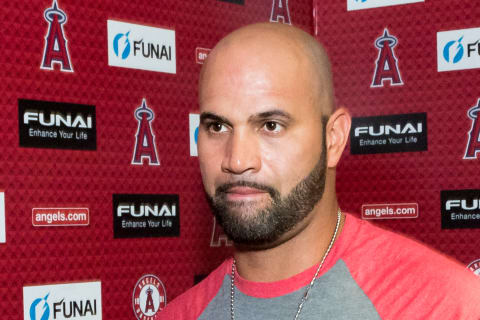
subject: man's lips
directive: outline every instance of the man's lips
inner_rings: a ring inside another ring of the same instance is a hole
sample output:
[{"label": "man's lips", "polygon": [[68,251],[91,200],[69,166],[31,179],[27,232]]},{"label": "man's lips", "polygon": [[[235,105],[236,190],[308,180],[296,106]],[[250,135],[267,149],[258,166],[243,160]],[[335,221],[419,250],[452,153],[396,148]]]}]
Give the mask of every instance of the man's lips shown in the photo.
[{"label": "man's lips", "polygon": [[262,196],[269,193],[267,191],[255,188],[242,186],[235,186],[237,187],[232,187],[227,190],[226,193],[228,199],[233,200],[238,200],[242,199],[244,200],[249,198],[253,198],[257,197]]},{"label": "man's lips", "polygon": [[266,193],[266,191],[259,189],[250,187],[238,186],[236,187],[232,187],[227,190],[227,193],[239,194],[243,194],[245,195],[249,194]]}]

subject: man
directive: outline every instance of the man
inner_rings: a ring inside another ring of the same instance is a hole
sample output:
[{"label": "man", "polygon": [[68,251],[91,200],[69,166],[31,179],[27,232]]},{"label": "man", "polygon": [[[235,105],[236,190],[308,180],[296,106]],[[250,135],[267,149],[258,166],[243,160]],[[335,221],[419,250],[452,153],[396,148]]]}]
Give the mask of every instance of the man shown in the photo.
[{"label": "man", "polygon": [[200,166],[205,190],[213,211],[226,233],[235,243],[234,257],[226,261],[198,285],[176,299],[159,315],[160,319],[441,319],[480,319],[480,281],[454,262],[413,241],[378,228],[340,211],[335,195],[335,169],[347,142],[351,120],[345,108],[334,109],[334,98],[329,61],[323,48],[308,34],[296,28],[279,24],[255,24],[239,29],[220,41],[209,56],[200,74],[199,97],[201,120],[198,142]]}]

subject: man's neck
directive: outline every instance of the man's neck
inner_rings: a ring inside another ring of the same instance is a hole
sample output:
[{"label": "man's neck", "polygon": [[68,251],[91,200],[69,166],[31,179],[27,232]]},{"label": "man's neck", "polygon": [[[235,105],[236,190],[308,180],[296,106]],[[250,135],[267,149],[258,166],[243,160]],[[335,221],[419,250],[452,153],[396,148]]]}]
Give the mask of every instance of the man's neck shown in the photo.
[{"label": "man's neck", "polygon": [[[241,277],[250,281],[263,282],[271,282],[289,278],[319,263],[326,251],[332,239],[337,221],[337,214],[338,206],[335,200],[330,206],[323,206],[319,203],[312,212],[305,220],[306,225],[303,230],[292,230],[294,236],[290,235],[290,239],[278,245],[268,249],[260,250],[236,249],[235,256],[238,272]],[[344,217],[342,217],[340,226],[342,226]],[[337,234],[337,239],[340,232],[341,228]]]}]

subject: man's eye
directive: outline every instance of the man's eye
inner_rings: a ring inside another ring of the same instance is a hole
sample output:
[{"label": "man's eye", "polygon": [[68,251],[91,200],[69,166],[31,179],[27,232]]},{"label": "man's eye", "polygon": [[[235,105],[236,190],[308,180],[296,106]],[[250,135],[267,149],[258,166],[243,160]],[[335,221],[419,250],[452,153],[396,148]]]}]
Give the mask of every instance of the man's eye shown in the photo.
[{"label": "man's eye", "polygon": [[226,132],[227,130],[226,126],[224,124],[217,122],[213,122],[215,123],[211,123],[208,125],[208,129],[209,131],[217,133]]},{"label": "man's eye", "polygon": [[272,121],[268,121],[264,123],[264,127],[266,131],[270,132],[274,132],[275,133],[280,131],[281,129],[281,125],[276,122]]}]

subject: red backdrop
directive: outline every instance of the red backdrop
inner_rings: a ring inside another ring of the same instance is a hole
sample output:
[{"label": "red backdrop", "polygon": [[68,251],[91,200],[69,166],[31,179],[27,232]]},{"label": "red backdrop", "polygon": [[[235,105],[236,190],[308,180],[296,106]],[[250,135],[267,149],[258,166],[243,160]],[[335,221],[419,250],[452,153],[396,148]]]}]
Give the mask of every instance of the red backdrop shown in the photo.
[{"label": "red backdrop", "polygon": [[[340,204],[344,210],[359,213],[363,204],[418,203],[418,218],[378,220],[374,222],[416,238],[460,260],[465,265],[480,257],[476,229],[441,229],[441,190],[478,189],[477,159],[463,160],[472,122],[466,112],[477,103],[480,81],[476,69],[437,73],[437,32],[477,27],[478,6],[470,0],[429,0],[412,4],[347,11],[347,1],[291,0],[246,0],[241,4],[224,1],[84,1],[60,0],[57,4],[68,18],[62,26],[73,72],[62,72],[58,64],[51,70],[40,69],[49,24],[44,17],[44,11],[53,6],[51,1],[4,2],[1,11],[1,30],[2,48],[0,76],[0,105],[3,111],[1,119],[0,188],[5,192],[6,243],[0,243],[0,307],[2,319],[23,319],[22,287],[30,285],[100,280],[102,284],[103,319],[133,319],[132,298],[135,284],[145,274],[154,274],[165,284],[168,302],[193,285],[195,278],[208,273],[231,251],[217,230],[205,200],[196,157],[190,157],[189,134],[189,113],[197,112],[196,83],[201,65],[197,63],[196,48],[212,48],[224,35],[245,24],[270,20],[273,13],[277,15],[288,12],[292,24],[312,33],[324,44],[331,57],[338,105],[345,105],[354,117],[420,113],[426,113],[428,125],[428,149],[424,151],[352,155],[348,146],[338,170],[338,189]],[[96,150],[20,147],[18,99],[42,100],[96,106]],[[108,66],[107,19],[175,30],[176,52],[176,74]],[[114,194],[179,194],[180,237],[114,238],[112,215]],[[144,99],[156,115],[151,124],[160,166],[131,165],[138,123],[133,115]],[[398,40],[393,50],[403,84],[393,87],[387,80],[383,87],[371,87],[379,52],[374,43],[386,30]],[[50,208],[73,207],[89,208],[89,226],[37,227],[32,226],[32,208]]]}]

